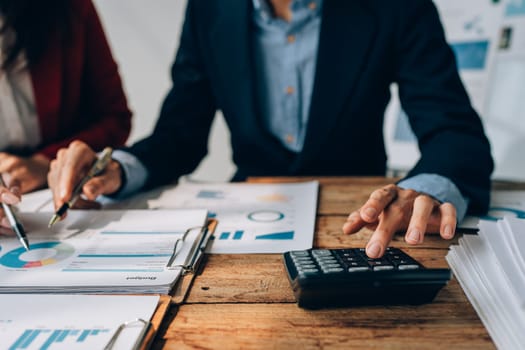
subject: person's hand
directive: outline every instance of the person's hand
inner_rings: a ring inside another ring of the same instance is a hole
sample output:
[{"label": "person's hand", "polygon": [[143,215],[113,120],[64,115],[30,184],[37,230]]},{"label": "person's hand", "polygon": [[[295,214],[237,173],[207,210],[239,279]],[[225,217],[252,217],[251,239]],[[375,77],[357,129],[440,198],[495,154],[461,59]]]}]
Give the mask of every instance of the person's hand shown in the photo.
[{"label": "person's hand", "polygon": [[[57,157],[51,163],[50,170],[48,176],[48,183],[52,192],[55,209],[58,209],[72,198],[74,188],[88,172],[97,158],[97,155],[88,145],[81,141],[74,141],[66,148],[60,149],[57,153]],[[121,176],[122,171],[119,162],[112,160],[103,172],[89,180],[82,188],[82,196],[76,202],[74,208],[87,209],[99,208],[100,204],[94,201],[99,195],[116,193],[122,185]]]},{"label": "person's hand", "polygon": [[[16,179],[12,179],[9,174],[4,174],[4,177],[0,173],[1,178],[0,185],[0,203],[12,205],[19,203],[21,198],[20,189],[20,184]],[[0,206],[0,234],[14,235],[14,233],[11,228],[11,226],[4,213],[2,206]]]},{"label": "person's hand", "polygon": [[366,254],[371,258],[377,258],[382,256],[395,233],[401,231],[406,231],[405,240],[408,244],[416,245],[423,243],[425,232],[438,233],[445,239],[453,239],[456,227],[456,209],[451,203],[442,203],[427,195],[411,190],[401,188],[395,185],[391,184],[373,192],[365,204],[358,210],[351,213],[343,226],[343,233],[352,234],[357,232],[364,227],[375,230],[366,247]]},{"label": "person's hand", "polygon": [[18,185],[18,189],[21,193],[25,193],[46,187],[46,177],[49,169],[50,161],[48,158],[41,154],[35,154],[29,157],[20,157],[4,152],[0,152],[0,173],[8,175],[12,184],[15,183]]}]

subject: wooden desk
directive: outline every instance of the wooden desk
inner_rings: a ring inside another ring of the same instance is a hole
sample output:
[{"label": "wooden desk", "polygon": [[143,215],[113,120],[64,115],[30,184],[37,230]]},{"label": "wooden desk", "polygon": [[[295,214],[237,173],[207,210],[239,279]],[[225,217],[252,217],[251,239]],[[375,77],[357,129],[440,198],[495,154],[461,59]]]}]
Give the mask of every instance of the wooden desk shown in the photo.
[{"label": "wooden desk", "polygon": [[[327,348],[358,349],[495,349],[491,339],[454,278],[440,293],[433,303],[420,306],[364,307],[320,310],[304,310],[296,306],[284,269],[280,255],[263,254],[259,255],[211,255],[207,257],[206,266],[201,275],[197,276],[186,302],[179,306],[173,305],[153,345],[153,349],[322,349]],[[344,236],[340,230],[348,213],[362,205],[372,190],[394,180],[382,178],[322,178],[321,182],[320,197],[314,246],[322,248],[364,247],[371,233],[364,231],[352,236]],[[423,245],[415,247],[407,245],[401,236],[396,236],[391,245],[402,248],[429,267],[447,267],[445,256],[450,242],[446,242],[435,236],[427,236]],[[252,181],[281,181],[284,179],[253,179]]]}]

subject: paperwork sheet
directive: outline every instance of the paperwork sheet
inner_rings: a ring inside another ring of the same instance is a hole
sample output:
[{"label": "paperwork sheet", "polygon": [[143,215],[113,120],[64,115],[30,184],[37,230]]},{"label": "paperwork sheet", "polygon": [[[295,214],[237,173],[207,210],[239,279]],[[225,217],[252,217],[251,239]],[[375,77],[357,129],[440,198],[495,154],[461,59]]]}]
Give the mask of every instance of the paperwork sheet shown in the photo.
[{"label": "paperwork sheet", "polygon": [[[34,350],[38,349],[51,350],[73,349],[82,350],[104,349],[121,324],[139,319],[150,321],[159,301],[159,296],[104,296],[82,295],[0,295],[0,349],[11,350]],[[142,322],[132,322],[124,328],[111,349],[118,350],[125,350],[136,349],[135,344],[141,344],[146,325]]]},{"label": "paperwork sheet", "polygon": [[459,227],[462,228],[477,229],[479,223],[481,219],[493,221],[507,217],[515,217],[525,219],[525,191],[491,191],[491,199],[489,211],[485,216],[480,217],[472,216],[468,216],[460,223]]},{"label": "paperwork sheet", "polygon": [[261,184],[238,183],[204,184],[187,183],[181,184],[175,188],[164,191],[158,199],[149,202],[150,207],[157,208],[205,208],[209,210],[210,214],[219,221],[213,239],[208,246],[208,253],[280,253],[290,250],[308,249],[312,247],[315,225],[318,190],[318,181],[297,183]]},{"label": "paperwork sheet", "polygon": [[525,267],[524,263],[525,241],[525,220],[506,217],[498,222],[482,220],[479,225],[479,235],[466,235],[459,239],[459,245],[452,246],[446,258],[463,289],[498,348],[503,349],[525,349],[525,298],[523,294],[525,283]]},{"label": "paperwork sheet", "polygon": [[[31,250],[26,252],[15,237],[0,237],[0,293],[39,292],[68,293],[160,293],[167,294],[177,280],[182,270],[178,265],[185,264],[194,247],[194,243],[200,236],[200,229],[194,229],[185,234],[188,228],[201,228],[207,220],[207,210],[115,210],[93,211],[71,210],[64,221],[58,223],[50,229],[46,226],[52,213],[19,213],[19,218],[23,222],[27,232]],[[165,267],[175,253],[174,268]]]}]

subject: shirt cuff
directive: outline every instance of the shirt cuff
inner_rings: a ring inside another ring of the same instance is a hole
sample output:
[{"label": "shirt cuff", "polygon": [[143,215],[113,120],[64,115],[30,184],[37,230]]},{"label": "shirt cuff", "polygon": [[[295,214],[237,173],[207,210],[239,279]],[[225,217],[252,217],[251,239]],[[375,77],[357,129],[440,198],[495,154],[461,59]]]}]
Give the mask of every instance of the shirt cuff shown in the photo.
[{"label": "shirt cuff", "polygon": [[407,189],[411,189],[418,192],[424,193],[442,202],[450,202],[456,209],[457,222],[461,222],[466,214],[469,200],[461,194],[461,193],[454,183],[449,179],[443,176],[435,174],[420,174],[400,181],[397,185],[402,188]]},{"label": "shirt cuff", "polygon": [[144,185],[148,177],[148,171],[139,159],[130,153],[120,150],[115,150],[112,154],[113,159],[120,163],[124,176],[125,180],[121,188],[112,198],[116,198],[118,199],[126,197],[139,191]]}]

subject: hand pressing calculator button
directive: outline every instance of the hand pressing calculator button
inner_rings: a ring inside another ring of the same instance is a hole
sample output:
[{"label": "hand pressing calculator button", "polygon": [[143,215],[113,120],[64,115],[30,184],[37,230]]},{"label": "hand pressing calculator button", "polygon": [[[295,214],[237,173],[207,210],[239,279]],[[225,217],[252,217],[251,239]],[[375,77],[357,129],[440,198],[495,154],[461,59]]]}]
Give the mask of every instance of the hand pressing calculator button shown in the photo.
[{"label": "hand pressing calculator button", "polygon": [[311,308],[364,305],[420,304],[432,301],[439,290],[448,283],[451,277],[450,269],[432,269],[426,268],[417,261],[401,250],[396,248],[387,248],[383,257],[376,259],[368,258],[363,248],[353,248],[351,249],[316,249],[288,252],[284,254],[285,267],[297,301],[300,307]]}]

